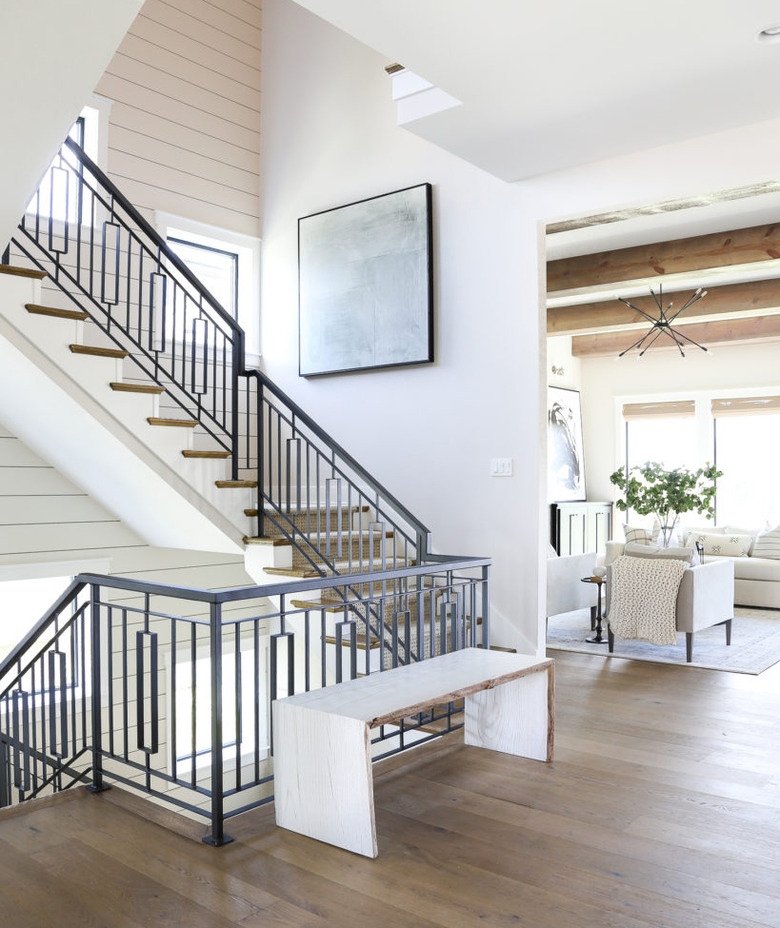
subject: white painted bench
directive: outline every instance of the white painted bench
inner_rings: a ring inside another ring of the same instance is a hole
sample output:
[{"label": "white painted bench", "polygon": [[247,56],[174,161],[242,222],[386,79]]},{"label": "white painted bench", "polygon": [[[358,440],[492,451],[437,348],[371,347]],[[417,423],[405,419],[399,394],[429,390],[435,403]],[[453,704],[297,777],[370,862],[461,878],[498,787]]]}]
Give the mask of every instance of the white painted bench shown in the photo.
[{"label": "white painted bench", "polygon": [[369,857],[377,857],[377,849],[369,730],[465,696],[464,743],[542,761],[552,760],[554,661],[497,651],[469,648],[313,691],[280,699],[273,703],[275,800],[276,822],[280,826]]}]

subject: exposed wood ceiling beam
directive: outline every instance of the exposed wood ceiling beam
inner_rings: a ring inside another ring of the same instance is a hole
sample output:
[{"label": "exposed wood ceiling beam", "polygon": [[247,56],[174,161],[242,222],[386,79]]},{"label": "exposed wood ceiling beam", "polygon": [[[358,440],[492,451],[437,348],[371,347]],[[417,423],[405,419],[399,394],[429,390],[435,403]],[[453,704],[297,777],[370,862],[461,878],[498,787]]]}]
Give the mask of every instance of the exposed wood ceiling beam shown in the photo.
[{"label": "exposed wood ceiling beam", "polygon": [[[688,324],[675,327],[692,339],[708,347],[713,345],[746,343],[758,340],[780,341],[780,315],[772,315]],[[572,353],[574,357],[585,358],[617,356],[632,345],[637,339],[636,331],[577,336],[572,339]],[[673,342],[667,337],[661,335],[647,354],[670,349],[679,354]],[[697,354],[701,350],[691,345],[686,354]]]},{"label": "exposed wood ceiling beam", "polygon": [[[749,313],[754,315],[771,311],[780,312],[780,278],[732,284],[709,288],[706,296],[687,311],[684,318],[688,321],[707,318],[723,314]],[[641,317],[616,299],[551,308],[547,312],[547,335],[581,335],[605,329],[623,329],[647,324]],[[672,300],[677,308],[681,307],[692,293],[691,288],[681,291],[664,293],[664,307]],[[657,317],[657,305],[649,294],[645,297],[631,297],[631,303]]]},{"label": "exposed wood ceiling beam", "polygon": [[780,225],[772,224],[705,235],[550,261],[547,265],[547,284],[549,293],[626,281],[661,277],[669,274],[780,259]]}]

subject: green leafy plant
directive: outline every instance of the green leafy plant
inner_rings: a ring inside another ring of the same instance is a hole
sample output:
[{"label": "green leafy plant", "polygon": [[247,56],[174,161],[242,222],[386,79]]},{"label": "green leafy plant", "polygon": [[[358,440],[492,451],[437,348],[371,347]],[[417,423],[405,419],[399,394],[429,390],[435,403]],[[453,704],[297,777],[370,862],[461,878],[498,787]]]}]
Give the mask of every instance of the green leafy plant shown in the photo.
[{"label": "green leafy plant", "polygon": [[664,543],[668,544],[673,527],[682,513],[695,512],[709,519],[715,515],[714,500],[716,489],[716,479],[724,475],[712,464],[694,471],[683,468],[668,470],[656,462],[648,462],[641,466],[634,466],[628,472],[624,469],[617,470],[610,477],[611,482],[624,492],[625,497],[616,501],[617,508],[622,511],[632,510],[641,515],[655,515],[660,524]]}]

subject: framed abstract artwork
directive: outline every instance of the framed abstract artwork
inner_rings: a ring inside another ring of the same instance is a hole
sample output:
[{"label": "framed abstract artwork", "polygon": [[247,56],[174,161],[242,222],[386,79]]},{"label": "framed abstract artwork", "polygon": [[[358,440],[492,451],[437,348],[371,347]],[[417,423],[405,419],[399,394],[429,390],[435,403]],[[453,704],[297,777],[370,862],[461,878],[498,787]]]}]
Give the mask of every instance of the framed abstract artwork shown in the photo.
[{"label": "framed abstract artwork", "polygon": [[574,390],[557,387],[548,387],[547,424],[548,502],[586,500],[584,459],[580,393]]},{"label": "framed abstract artwork", "polygon": [[306,377],[433,362],[433,314],[431,185],[426,183],[299,218],[299,374]]}]

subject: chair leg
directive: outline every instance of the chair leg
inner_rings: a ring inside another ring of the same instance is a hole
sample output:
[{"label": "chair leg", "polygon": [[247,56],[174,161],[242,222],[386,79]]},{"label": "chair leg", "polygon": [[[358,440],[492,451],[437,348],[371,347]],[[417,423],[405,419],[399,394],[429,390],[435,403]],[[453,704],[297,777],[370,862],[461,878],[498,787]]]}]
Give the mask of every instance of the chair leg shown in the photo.
[{"label": "chair leg", "polygon": [[724,623],[726,630],[726,645],[729,646],[731,645],[732,621],[731,619]]},{"label": "chair leg", "polygon": [[607,628],[608,642],[608,649],[609,653],[614,653],[614,634],[610,626],[608,624]]},{"label": "chair leg", "polygon": [[692,662],[693,646],[693,632],[686,632],[686,662]]},{"label": "chair leg", "polygon": [[597,616],[597,612],[598,606],[590,606],[590,611],[591,631],[595,630],[596,626]]}]

